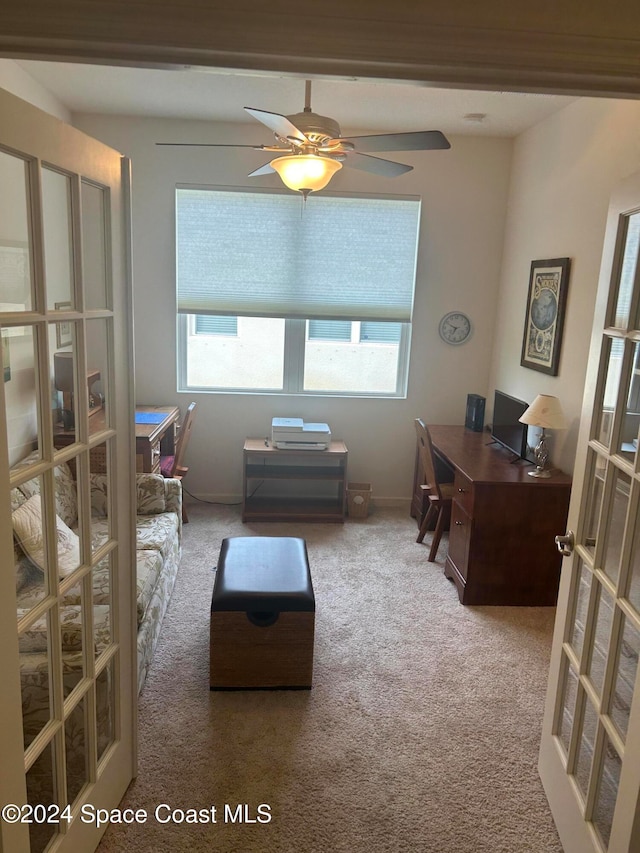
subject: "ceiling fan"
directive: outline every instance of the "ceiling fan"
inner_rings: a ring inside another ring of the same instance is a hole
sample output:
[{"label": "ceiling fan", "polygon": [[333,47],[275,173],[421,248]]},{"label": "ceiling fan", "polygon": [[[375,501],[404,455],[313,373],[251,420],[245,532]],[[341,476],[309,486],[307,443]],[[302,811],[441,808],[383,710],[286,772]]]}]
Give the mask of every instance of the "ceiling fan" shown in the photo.
[{"label": "ceiling fan", "polygon": [[340,127],[334,119],[316,114],[311,109],[311,81],[305,81],[305,106],[303,112],[288,116],[249,107],[244,107],[248,113],[273,131],[277,144],[265,145],[198,143],[155,143],[159,145],[170,145],[196,147],[227,147],[250,148],[277,154],[275,158],[250,173],[249,177],[261,176],[277,172],[285,185],[307,197],[310,192],[325,188],[333,176],[344,165],[381,176],[394,177],[412,170],[412,166],[373,156],[369,152],[384,152],[449,149],[451,144],[440,131],[434,130],[342,137]]}]

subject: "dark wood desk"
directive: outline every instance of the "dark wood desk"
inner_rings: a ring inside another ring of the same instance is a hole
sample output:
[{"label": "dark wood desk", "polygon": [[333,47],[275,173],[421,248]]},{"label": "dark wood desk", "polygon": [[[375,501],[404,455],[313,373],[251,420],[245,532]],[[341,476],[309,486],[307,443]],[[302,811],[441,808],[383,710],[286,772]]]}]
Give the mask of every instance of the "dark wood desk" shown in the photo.
[{"label": "dark wood desk", "polygon": [[176,426],[180,415],[180,409],[175,406],[154,406],[136,405],[136,413],[146,413],[160,416],[164,415],[163,419],[157,423],[149,424],[135,423],[136,443],[136,472],[145,472],[160,473],[160,455],[172,455],[175,451]]},{"label": "dark wood desk", "polygon": [[[175,428],[181,412],[177,406],[158,406],[136,405],[136,412],[163,415],[162,419],[156,423],[135,424],[136,446],[136,472],[160,473],[160,455],[170,455],[174,452]],[[54,447],[61,448],[68,446],[76,440],[75,430],[64,430],[61,425],[54,429]],[[106,414],[103,408],[93,414],[89,420],[90,435],[96,433],[106,428]],[[91,462],[92,471],[99,474],[105,470],[104,452],[96,452]],[[101,447],[95,450],[101,451]]]},{"label": "dark wood desk", "polygon": [[527,475],[534,467],[522,461],[512,462],[513,454],[496,444],[490,444],[490,434],[473,432],[461,426],[428,425],[435,451],[453,470],[455,494],[452,510],[448,553],[444,572],[456,585],[460,601],[465,604],[548,606],[556,604],[562,557],[557,551],[554,540],[556,535],[565,533],[572,478],[558,471],[547,479],[536,479]]}]

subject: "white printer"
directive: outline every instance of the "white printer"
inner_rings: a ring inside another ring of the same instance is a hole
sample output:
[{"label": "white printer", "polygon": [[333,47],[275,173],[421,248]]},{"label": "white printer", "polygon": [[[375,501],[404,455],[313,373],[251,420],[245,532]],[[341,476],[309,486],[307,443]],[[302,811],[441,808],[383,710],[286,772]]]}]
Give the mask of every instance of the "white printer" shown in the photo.
[{"label": "white printer", "polygon": [[331,432],[329,426],[325,423],[306,423],[300,418],[272,418],[272,444],[279,449],[327,450],[331,441]]}]

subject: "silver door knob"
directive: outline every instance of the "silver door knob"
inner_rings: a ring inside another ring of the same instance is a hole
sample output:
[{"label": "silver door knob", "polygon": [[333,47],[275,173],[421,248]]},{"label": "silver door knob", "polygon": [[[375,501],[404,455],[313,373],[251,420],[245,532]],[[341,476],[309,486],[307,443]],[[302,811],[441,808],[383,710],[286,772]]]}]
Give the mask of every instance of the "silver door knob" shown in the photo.
[{"label": "silver door knob", "polygon": [[575,542],[573,531],[569,531],[564,535],[559,535],[555,537],[555,541],[558,551],[565,557],[569,556],[573,553]]}]

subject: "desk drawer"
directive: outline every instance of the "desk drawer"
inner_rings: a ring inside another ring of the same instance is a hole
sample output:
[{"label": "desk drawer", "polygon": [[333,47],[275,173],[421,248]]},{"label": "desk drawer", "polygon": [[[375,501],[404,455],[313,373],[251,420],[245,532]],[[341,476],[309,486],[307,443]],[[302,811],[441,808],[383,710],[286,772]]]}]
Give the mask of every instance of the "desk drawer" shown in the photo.
[{"label": "desk drawer", "polygon": [[136,443],[136,473],[160,473],[160,440],[156,441],[152,444],[144,440],[138,440]]},{"label": "desk drawer", "polygon": [[472,522],[471,518],[463,511],[458,503],[454,501],[452,508],[452,512],[449,539],[448,552],[448,556],[462,578],[467,579],[468,561]]},{"label": "desk drawer", "polygon": [[151,445],[150,452],[150,469],[151,473],[160,473],[160,461],[161,453],[160,440]]},{"label": "desk drawer", "polygon": [[470,517],[473,513],[473,483],[459,471],[456,471],[454,482],[454,499],[464,510]]}]

